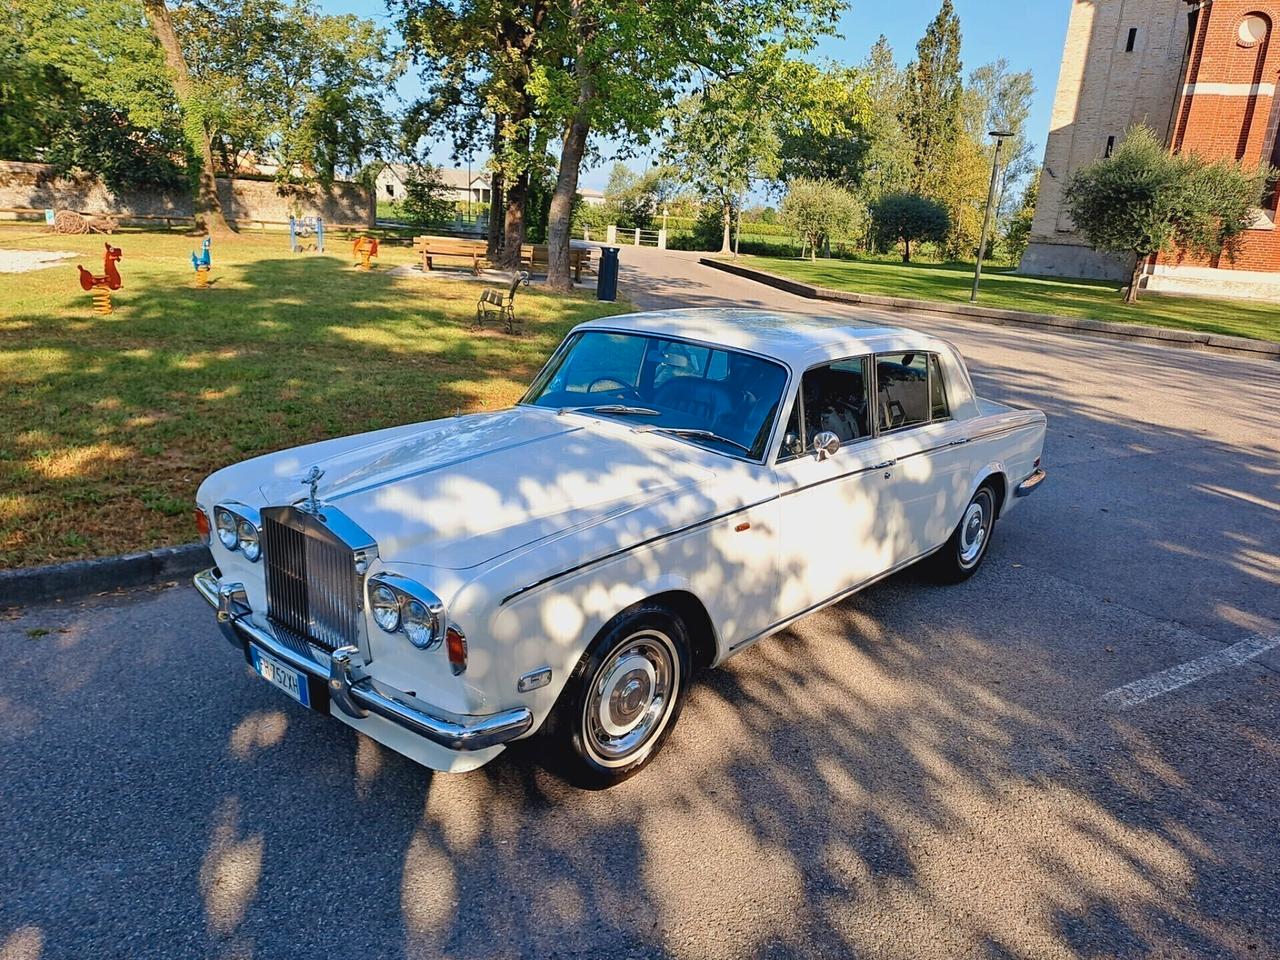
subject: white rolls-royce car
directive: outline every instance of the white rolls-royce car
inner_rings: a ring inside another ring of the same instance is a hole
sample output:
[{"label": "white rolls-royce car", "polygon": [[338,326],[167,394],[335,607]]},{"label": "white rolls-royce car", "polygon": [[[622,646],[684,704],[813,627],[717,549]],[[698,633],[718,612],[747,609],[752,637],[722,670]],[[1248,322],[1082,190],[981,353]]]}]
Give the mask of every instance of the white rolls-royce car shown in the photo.
[{"label": "white rolls-royce car", "polygon": [[697,309],[615,316],[580,324],[558,347],[521,401],[511,409],[406,425],[277,452],[221,469],[199,486],[196,518],[217,565],[194,578],[227,638],[259,675],[305,707],[326,713],[436,771],[466,771],[487,763],[514,740],[534,737],[563,774],[584,785],[609,786],[651,761],[676,723],[693,675],[867,585],[926,557],[940,580],[968,578],[985,559],[997,521],[1043,481],[1044,414],[978,398],[959,353],[948,342],[908,329],[738,309]]}]

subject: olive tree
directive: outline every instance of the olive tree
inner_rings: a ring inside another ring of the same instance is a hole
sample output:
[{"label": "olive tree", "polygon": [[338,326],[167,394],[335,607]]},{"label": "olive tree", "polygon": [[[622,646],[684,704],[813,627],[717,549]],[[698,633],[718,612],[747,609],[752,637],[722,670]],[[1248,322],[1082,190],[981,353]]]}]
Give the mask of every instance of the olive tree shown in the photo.
[{"label": "olive tree", "polygon": [[925,197],[908,193],[892,193],[881,197],[872,207],[871,214],[874,229],[880,244],[903,242],[903,263],[910,262],[912,242],[930,241],[941,242],[947,237],[951,227],[950,217],[945,205]]},{"label": "olive tree", "polygon": [[1184,250],[1198,257],[1235,256],[1243,232],[1252,224],[1264,190],[1275,173],[1269,166],[1248,170],[1234,160],[1210,161],[1193,154],[1172,154],[1150,128],[1135,125],[1112,155],[1077,170],[1063,191],[1067,211],[1095,249],[1135,257],[1135,266],[1124,300],[1130,303],[1138,300],[1138,282],[1145,260],[1162,251]]},{"label": "olive tree", "polygon": [[791,182],[788,192],[781,205],[782,221],[801,238],[803,246],[809,248],[811,259],[816,260],[818,247],[826,240],[839,236],[847,237],[859,232],[865,223],[865,212],[859,200],[832,180],[797,178]]}]

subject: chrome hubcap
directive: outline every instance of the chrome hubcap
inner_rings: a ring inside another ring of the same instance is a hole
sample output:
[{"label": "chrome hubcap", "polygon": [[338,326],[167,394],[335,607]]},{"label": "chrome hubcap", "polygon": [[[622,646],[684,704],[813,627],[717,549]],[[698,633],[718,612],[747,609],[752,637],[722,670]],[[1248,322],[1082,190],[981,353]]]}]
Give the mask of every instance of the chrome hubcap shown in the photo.
[{"label": "chrome hubcap", "polygon": [[603,765],[614,766],[628,762],[658,734],[669,716],[679,678],[679,669],[672,642],[663,634],[652,630],[631,637],[616,648],[595,674],[584,707],[584,729],[587,748]]},{"label": "chrome hubcap", "polygon": [[961,563],[967,566],[977,561],[983,551],[989,531],[991,519],[991,505],[989,497],[980,494],[969,506],[961,522],[959,540],[959,555]]}]

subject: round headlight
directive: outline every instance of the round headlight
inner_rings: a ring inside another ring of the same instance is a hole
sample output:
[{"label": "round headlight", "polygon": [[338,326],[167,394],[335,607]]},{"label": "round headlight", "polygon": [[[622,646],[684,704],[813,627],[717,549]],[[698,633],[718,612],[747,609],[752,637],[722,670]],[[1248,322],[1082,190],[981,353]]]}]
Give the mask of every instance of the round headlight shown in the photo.
[{"label": "round headlight", "polygon": [[428,648],[436,639],[436,620],[424,604],[416,600],[411,600],[403,607],[403,628],[410,642],[420,648]]},{"label": "round headlight", "polygon": [[244,557],[251,562],[255,562],[261,557],[261,548],[259,532],[249,520],[241,519],[236,527],[241,551]]},{"label": "round headlight", "polygon": [[235,516],[225,509],[220,508],[215,511],[215,521],[218,537],[223,546],[228,550],[234,551],[240,542],[237,530],[237,521]]},{"label": "round headlight", "polygon": [[372,610],[375,621],[381,629],[389,633],[393,633],[398,629],[400,622],[400,609],[399,600],[396,594],[391,588],[384,585],[378,585],[371,593]]}]

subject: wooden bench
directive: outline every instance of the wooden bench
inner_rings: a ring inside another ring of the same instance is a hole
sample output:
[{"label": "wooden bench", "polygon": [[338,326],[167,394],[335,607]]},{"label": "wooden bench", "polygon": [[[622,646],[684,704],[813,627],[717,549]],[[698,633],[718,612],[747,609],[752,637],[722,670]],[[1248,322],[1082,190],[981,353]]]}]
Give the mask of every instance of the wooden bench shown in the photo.
[{"label": "wooden bench", "polygon": [[[548,247],[544,244],[523,244],[521,251],[521,264],[533,273],[542,275],[547,272],[549,261]],[[590,272],[591,266],[591,249],[571,246],[569,251],[571,268],[575,283],[580,283],[583,271]]]},{"label": "wooden bench", "polygon": [[475,275],[479,275],[482,265],[486,262],[487,255],[485,242],[427,236],[416,236],[414,240],[414,252],[421,257],[424,272],[433,270],[437,258],[461,259],[470,263],[471,272]]}]

